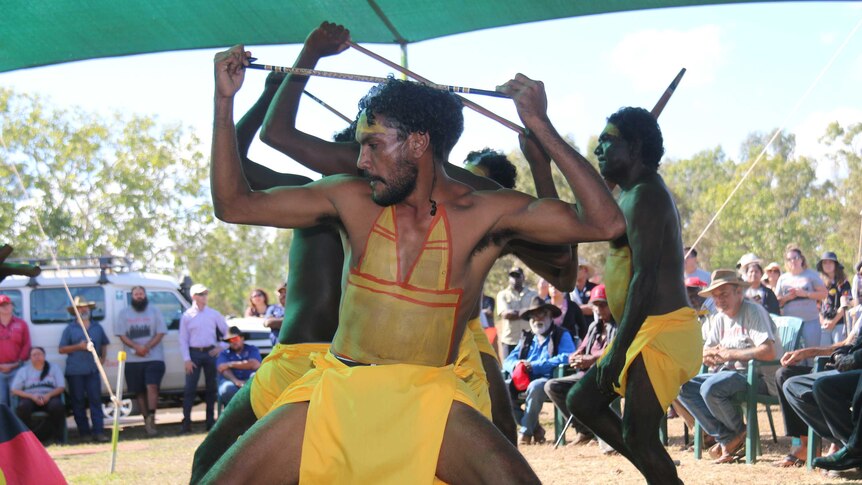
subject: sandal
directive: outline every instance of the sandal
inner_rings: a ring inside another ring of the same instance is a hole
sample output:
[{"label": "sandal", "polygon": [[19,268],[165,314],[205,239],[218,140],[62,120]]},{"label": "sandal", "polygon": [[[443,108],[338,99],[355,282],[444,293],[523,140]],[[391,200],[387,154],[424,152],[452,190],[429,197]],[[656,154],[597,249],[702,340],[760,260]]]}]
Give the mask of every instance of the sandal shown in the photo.
[{"label": "sandal", "polygon": [[772,466],[780,468],[790,468],[795,467],[800,468],[805,466],[806,462],[804,459],[801,459],[792,454],[788,454],[780,460],[773,463]]}]

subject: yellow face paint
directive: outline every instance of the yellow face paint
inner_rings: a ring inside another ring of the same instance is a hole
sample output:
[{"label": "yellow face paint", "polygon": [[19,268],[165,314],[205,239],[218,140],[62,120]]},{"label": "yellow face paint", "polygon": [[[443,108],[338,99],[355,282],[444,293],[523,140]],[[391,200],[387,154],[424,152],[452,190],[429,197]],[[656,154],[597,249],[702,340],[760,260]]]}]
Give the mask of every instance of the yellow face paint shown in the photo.
[{"label": "yellow face paint", "polygon": [[610,123],[608,123],[605,128],[603,132],[603,134],[607,134],[607,135],[616,137],[621,138],[622,136],[618,128],[614,125]]},{"label": "yellow face paint", "polygon": [[487,178],[489,176],[488,171],[485,167],[476,164],[470,163],[465,164],[465,168],[472,173],[479,176],[485,177]]},{"label": "yellow face paint", "polygon": [[387,129],[381,123],[369,124],[366,111],[363,110],[357,122],[355,137],[357,142],[361,143],[363,138],[369,135],[376,134],[385,134]]}]

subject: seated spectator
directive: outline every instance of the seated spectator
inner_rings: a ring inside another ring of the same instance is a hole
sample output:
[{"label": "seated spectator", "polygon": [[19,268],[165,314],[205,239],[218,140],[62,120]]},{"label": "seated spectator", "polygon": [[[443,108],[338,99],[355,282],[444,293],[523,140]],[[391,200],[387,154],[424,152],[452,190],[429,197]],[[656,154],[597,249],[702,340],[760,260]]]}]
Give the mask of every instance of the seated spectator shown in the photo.
[{"label": "seated spectator", "polygon": [[769,314],[781,315],[781,311],[778,301],[773,291],[762,284],[762,278],[764,273],[762,267],[762,260],[752,253],[748,253],[741,258],[737,264],[740,275],[749,285],[745,293],[745,297],[763,305]]},{"label": "seated spectator", "polygon": [[519,342],[503,362],[503,369],[512,376],[509,387],[512,399],[516,400],[519,392],[526,391],[524,412],[516,403],[515,408],[516,417],[520,424],[520,444],[543,443],[545,439],[545,431],[538,423],[538,417],[543,403],[549,400],[544,391],[544,386],[557,366],[568,361],[569,354],[575,351],[574,341],[568,331],[553,324],[551,319],[561,315],[560,309],[553,305],[542,301],[537,295],[530,305],[520,313],[519,317],[529,321],[530,331],[524,331]]},{"label": "seated spectator", "polygon": [[704,336],[705,338],[706,325],[708,322],[708,318],[711,313],[709,309],[706,306],[706,301],[712,299],[703,297],[698,293],[709,285],[698,277],[687,277],[684,282],[689,300],[693,309],[697,312],[698,318],[701,324],[704,325]]},{"label": "seated spectator", "polygon": [[[718,313],[710,317],[710,325],[703,351],[704,362],[709,368],[709,372],[695,376],[692,380],[682,386],[679,398],[684,406],[717,442],[710,450],[710,455],[717,459],[714,463],[729,463],[737,460],[745,442],[745,428],[740,410],[733,402],[733,396],[748,389],[745,374],[750,359],[772,360],[783,353],[772,320],[762,306],[744,298],[744,290],[748,285],[732,270],[716,270],[712,275],[712,284],[701,292],[700,296],[713,296]],[[762,381],[764,391],[767,387],[766,382]]]},{"label": "seated spectator", "polygon": [[[62,439],[62,431],[65,418],[65,407],[60,397],[65,389],[65,382],[61,369],[57,366],[52,366],[45,358],[45,350],[41,347],[31,347],[29,362],[19,369],[11,385],[11,393],[19,398],[15,412],[25,425],[45,444]],[[36,411],[44,411],[48,413],[49,418],[39,426],[35,427],[31,415]]]},{"label": "seated spectator", "polygon": [[245,337],[236,326],[231,326],[223,340],[228,341],[229,347],[220,353],[216,361],[216,367],[219,374],[218,394],[220,402],[226,406],[235,393],[249,381],[260,366],[262,360],[259,350],[255,345],[245,345]]},{"label": "seated spectator", "polygon": [[784,387],[787,400],[803,421],[815,430],[820,436],[833,442],[835,452],[826,458],[815,460],[814,466],[832,470],[846,469],[861,465],[859,456],[849,450],[848,446],[855,449],[857,442],[851,437],[854,433],[854,419],[858,419],[862,392],[859,382],[862,377],[862,339],[857,337],[852,346],[839,348],[833,355],[832,362],[834,369],[797,376],[787,380]]},{"label": "seated spectator", "polygon": [[585,336],[588,328],[588,324],[579,305],[574,304],[571,300],[568,293],[559,291],[553,285],[549,285],[549,297],[548,302],[558,307],[562,313],[560,316],[553,319],[553,323],[569,331],[576,343]]},{"label": "seated spectator", "polygon": [[[814,399],[813,390],[814,383],[818,378],[836,371],[812,373],[812,366],[805,364],[820,356],[831,356],[834,352],[853,347],[862,347],[862,339],[859,335],[859,320],[862,307],[856,307],[847,312],[847,323],[850,333],[844,341],[822,347],[810,347],[787,352],[781,359],[782,366],[775,372],[775,379],[779,392],[780,405],[784,421],[785,435],[799,440],[799,444],[793,445],[786,456],[773,464],[778,467],[800,467],[806,465],[808,422],[816,422],[822,424],[824,420],[818,404]],[[830,447],[830,452],[838,451],[839,444],[833,441]],[[832,442],[832,434],[820,435]],[[804,421],[799,413],[804,413],[808,416]]]},{"label": "seated spectator", "polygon": [[[845,440],[842,448],[825,457],[815,458],[813,462],[814,467],[837,471],[855,468],[862,468],[862,420],[858,411],[862,406],[862,370],[857,369],[853,371],[844,371],[844,375],[835,375],[824,378],[816,383],[814,389],[815,400],[823,406],[837,405],[843,408],[842,403],[846,405],[849,397],[849,403],[852,409],[852,434]],[[831,421],[846,421],[846,412],[834,414],[835,413],[826,413],[827,424],[832,428],[836,426]],[[845,363],[855,362],[855,358],[851,356]],[[838,362],[844,364],[844,360]],[[855,376],[855,388],[853,382]]]},{"label": "seated spectator", "polygon": [[279,304],[269,305],[264,315],[264,326],[270,328],[270,338],[272,345],[276,345],[278,342],[278,337],[284,316],[284,309],[286,302],[286,287],[283,282],[277,289],[278,299]]},{"label": "seated spectator", "polygon": [[[596,315],[596,320],[592,322],[584,338],[575,352],[569,355],[568,361],[570,366],[576,371],[573,375],[548,380],[545,384],[544,390],[547,395],[564,416],[568,419],[571,415],[566,405],[566,397],[569,391],[599,359],[616,333],[617,326],[609,309],[604,284],[595,287],[591,292],[590,303],[593,307]],[[578,432],[573,444],[580,444],[588,442],[593,438],[593,433],[585,426],[577,420],[573,420],[572,427]]]}]

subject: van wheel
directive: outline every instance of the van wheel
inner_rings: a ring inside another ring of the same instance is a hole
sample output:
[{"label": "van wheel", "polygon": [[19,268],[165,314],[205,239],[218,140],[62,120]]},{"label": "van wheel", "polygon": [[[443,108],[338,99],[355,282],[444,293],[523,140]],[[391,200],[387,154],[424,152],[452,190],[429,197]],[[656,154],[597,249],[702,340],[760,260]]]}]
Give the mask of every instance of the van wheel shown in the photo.
[{"label": "van wheel", "polygon": [[[133,414],[136,414],[140,412],[137,408],[137,402],[129,398],[125,398],[121,401],[120,410],[120,417],[127,417]],[[115,408],[113,401],[107,401],[102,404],[103,413],[106,419],[110,420],[114,418]]]}]

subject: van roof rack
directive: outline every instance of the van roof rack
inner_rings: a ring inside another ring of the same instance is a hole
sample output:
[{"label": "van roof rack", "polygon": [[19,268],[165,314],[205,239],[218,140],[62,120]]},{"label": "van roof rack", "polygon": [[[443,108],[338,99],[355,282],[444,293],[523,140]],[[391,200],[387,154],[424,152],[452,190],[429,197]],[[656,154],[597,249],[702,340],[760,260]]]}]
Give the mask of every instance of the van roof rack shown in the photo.
[{"label": "van roof rack", "polygon": [[[133,261],[127,257],[106,255],[108,256],[81,256],[57,258],[57,264],[54,264],[54,260],[47,258],[39,259],[25,258],[6,261],[13,262],[19,262],[41,267],[43,276],[49,276],[45,273],[53,272],[77,273],[82,275],[95,274],[95,269],[99,271],[99,284],[104,284],[108,282],[107,277],[108,272],[112,274],[130,272]],[[28,286],[34,287],[38,285],[34,277],[31,277]]]}]

